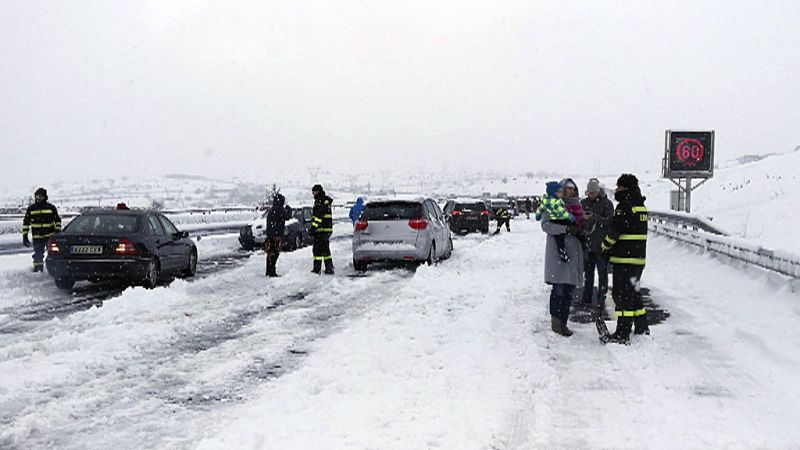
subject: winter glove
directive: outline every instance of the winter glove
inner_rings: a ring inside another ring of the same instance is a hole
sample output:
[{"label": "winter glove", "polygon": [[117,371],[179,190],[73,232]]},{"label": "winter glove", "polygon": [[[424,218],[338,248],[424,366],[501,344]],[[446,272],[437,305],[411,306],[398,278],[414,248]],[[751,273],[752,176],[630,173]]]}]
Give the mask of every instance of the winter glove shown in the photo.
[{"label": "winter glove", "polygon": [[30,242],[27,234],[26,234],[24,235],[23,236],[23,245],[26,247],[30,247]]},{"label": "winter glove", "polygon": [[580,230],[577,226],[573,225],[566,225],[566,233],[571,235],[576,236],[579,234]]},{"label": "winter glove", "polygon": [[602,256],[608,258],[609,254],[610,254],[611,246],[609,246],[604,242],[602,242],[600,248],[601,252],[600,252]]}]

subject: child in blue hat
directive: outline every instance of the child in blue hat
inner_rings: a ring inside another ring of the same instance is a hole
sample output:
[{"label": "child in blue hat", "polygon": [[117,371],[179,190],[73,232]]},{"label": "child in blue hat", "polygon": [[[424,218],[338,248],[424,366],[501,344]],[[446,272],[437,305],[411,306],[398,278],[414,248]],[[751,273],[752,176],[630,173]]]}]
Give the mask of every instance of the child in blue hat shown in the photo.
[{"label": "child in blue hat", "polygon": [[[550,181],[546,183],[546,193],[543,197],[535,215],[536,220],[541,220],[542,212],[547,212],[548,216],[553,223],[565,225],[574,225],[575,221],[575,217],[568,211],[563,200],[563,190],[561,184],[556,181]],[[569,258],[566,251],[564,234],[553,236],[557,245],[559,256],[563,262],[568,262]]]}]

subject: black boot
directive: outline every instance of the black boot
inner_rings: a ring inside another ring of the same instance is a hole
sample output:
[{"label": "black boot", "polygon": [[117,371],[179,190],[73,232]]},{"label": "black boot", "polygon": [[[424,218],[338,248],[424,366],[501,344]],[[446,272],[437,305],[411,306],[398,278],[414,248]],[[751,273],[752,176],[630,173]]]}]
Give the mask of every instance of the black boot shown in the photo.
[{"label": "black boot", "polygon": [[641,315],[634,318],[634,334],[639,335],[649,335],[650,333],[648,322],[646,314],[645,315]]},{"label": "black boot", "polygon": [[325,267],[324,273],[326,274],[333,275],[334,273],[334,267],[332,261],[332,259],[326,259],[325,261],[324,259]]},{"label": "black boot", "polygon": [[614,333],[610,335],[609,342],[617,343],[627,345],[630,343],[630,337],[631,329],[633,322],[633,317],[619,317],[617,321],[617,327]]},{"label": "black boot", "polygon": [[320,260],[314,260],[313,265],[312,273],[320,274],[321,272],[322,261]]}]

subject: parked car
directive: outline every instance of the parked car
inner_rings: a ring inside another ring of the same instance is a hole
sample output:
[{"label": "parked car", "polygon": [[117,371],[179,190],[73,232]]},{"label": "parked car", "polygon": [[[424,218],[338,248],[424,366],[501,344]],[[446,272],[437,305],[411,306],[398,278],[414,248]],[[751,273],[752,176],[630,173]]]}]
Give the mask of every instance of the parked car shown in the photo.
[{"label": "parked car", "polygon": [[179,231],[171,221],[158,211],[126,210],[95,210],[86,212],[76,217],[59,233],[48,240],[46,268],[59,288],[70,290],[78,280],[88,280],[94,282],[109,279],[117,279],[154,288],[162,276],[175,274],[180,277],[190,277],[195,274],[197,263],[197,247],[185,231]]},{"label": "parked car", "polygon": [[359,220],[355,223],[352,247],[353,251],[353,264],[356,270],[365,270],[370,263],[380,261],[402,261],[432,264],[437,261],[451,257],[453,246],[450,230],[438,205],[431,198],[415,197],[417,198],[376,200],[370,201],[366,204]]},{"label": "parked car", "polygon": [[477,232],[488,233],[490,212],[483,200],[467,198],[453,199],[446,202],[443,212],[450,229],[454,233],[462,233]]},{"label": "parked car", "polygon": [[509,199],[505,198],[492,198],[487,201],[490,212],[490,217],[494,220],[496,220],[496,214],[499,209],[504,208],[508,210],[512,217],[517,216],[517,211],[515,207]]},{"label": "parked car", "polygon": [[[282,249],[285,251],[291,251],[309,245],[313,239],[309,232],[311,227],[312,206],[301,206],[292,209],[292,218],[286,221]],[[250,224],[243,226],[240,230],[239,242],[242,248],[248,250],[252,250],[256,248],[262,248],[266,237],[266,218],[268,211],[261,216],[261,222],[256,224]]]}]

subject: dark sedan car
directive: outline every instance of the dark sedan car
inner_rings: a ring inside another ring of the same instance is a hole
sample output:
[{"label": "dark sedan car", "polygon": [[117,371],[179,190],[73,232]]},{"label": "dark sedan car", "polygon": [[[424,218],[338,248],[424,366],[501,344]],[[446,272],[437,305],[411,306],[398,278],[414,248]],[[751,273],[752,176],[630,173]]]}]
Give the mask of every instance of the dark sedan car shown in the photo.
[{"label": "dark sedan car", "polygon": [[186,232],[180,231],[161,213],[144,210],[92,210],[74,218],[63,231],[50,239],[47,245],[48,255],[46,261],[47,272],[55,279],[57,287],[70,290],[77,280],[97,281],[109,279],[117,279],[154,288],[161,276],[172,275],[189,278],[195,274],[197,262],[197,248]]},{"label": "dark sedan car", "polygon": [[[292,209],[292,218],[286,221],[285,226],[284,237],[282,241],[282,250],[287,251],[292,251],[310,244],[313,239],[310,233],[312,212],[313,208],[310,206],[302,206]],[[243,249],[250,250],[258,248],[262,248],[266,237],[266,229],[265,227],[267,212],[262,215],[263,222],[259,224],[252,224],[244,226],[240,229],[239,241]]]},{"label": "dark sedan car", "polygon": [[456,199],[447,201],[444,210],[444,214],[453,233],[457,233],[478,231],[484,233],[488,233],[489,229],[489,216],[490,212],[483,201],[479,199]]}]

